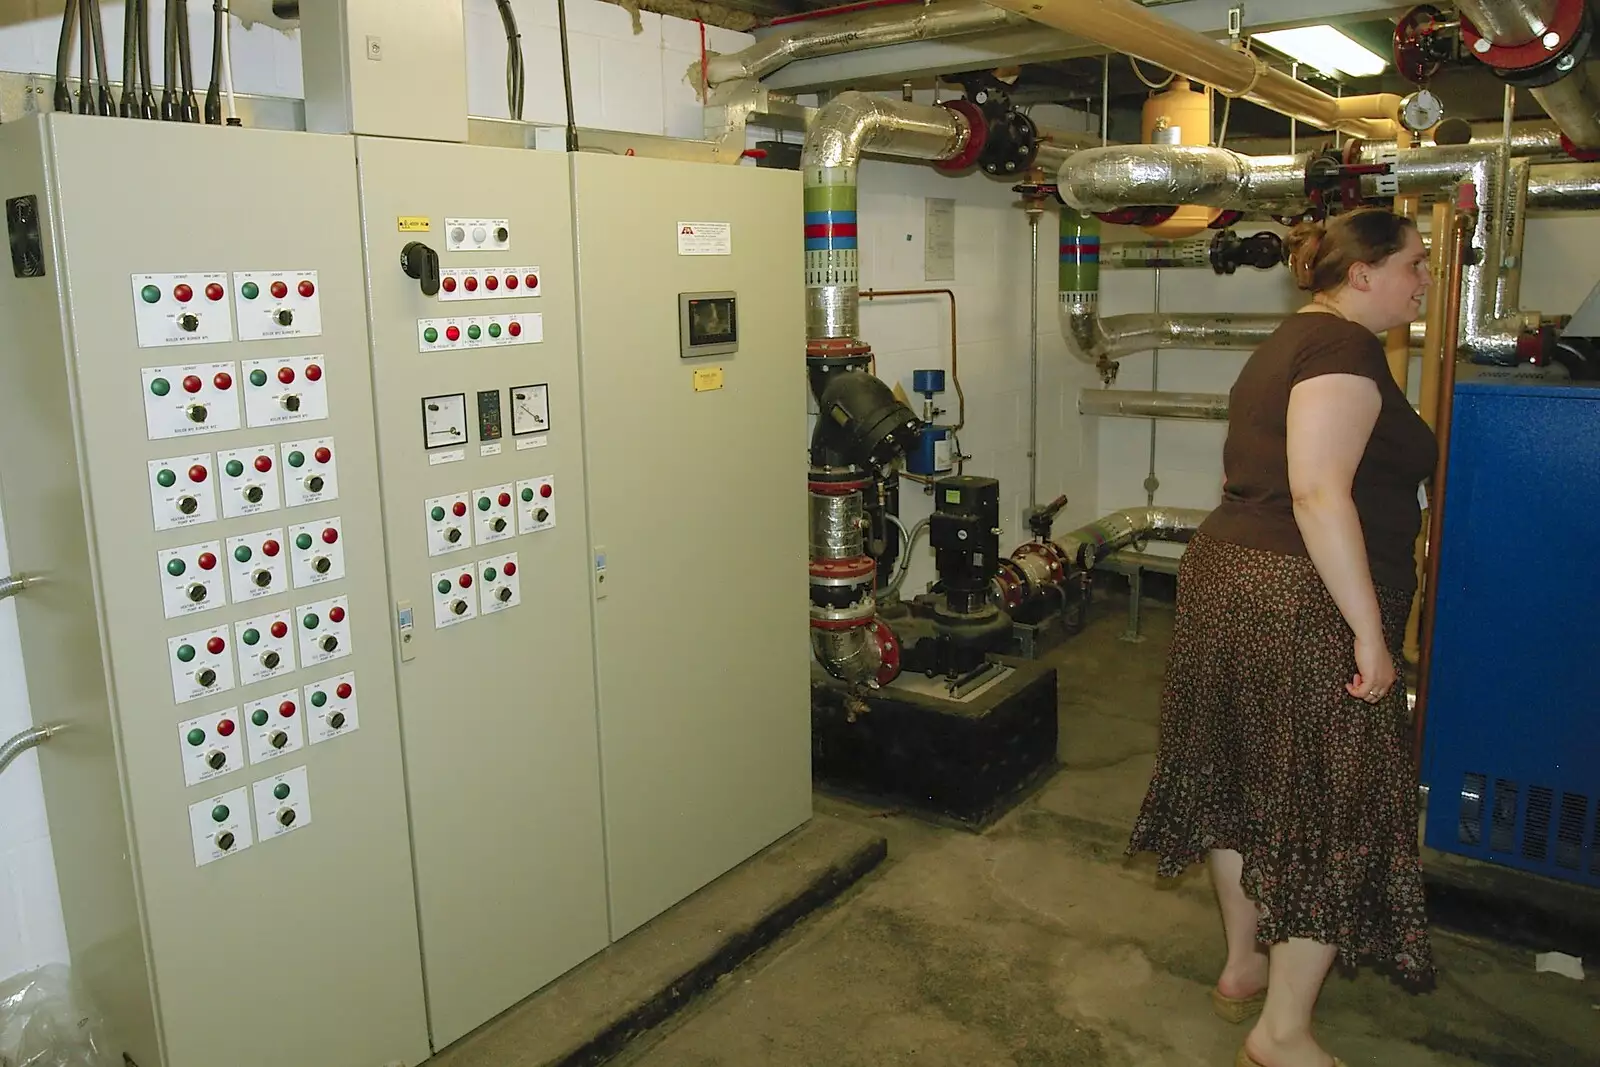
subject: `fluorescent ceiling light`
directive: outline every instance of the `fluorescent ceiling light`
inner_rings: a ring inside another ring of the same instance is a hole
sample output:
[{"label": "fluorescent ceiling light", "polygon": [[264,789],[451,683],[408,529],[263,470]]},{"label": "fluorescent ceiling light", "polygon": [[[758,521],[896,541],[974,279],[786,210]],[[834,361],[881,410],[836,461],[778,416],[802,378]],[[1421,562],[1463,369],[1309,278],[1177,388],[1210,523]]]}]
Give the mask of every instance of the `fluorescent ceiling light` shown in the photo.
[{"label": "fluorescent ceiling light", "polygon": [[1343,73],[1355,77],[1373,76],[1384,72],[1387,61],[1332,26],[1326,25],[1313,26],[1263,32],[1251,35],[1254,39],[1301,63],[1309,65],[1327,74]]}]

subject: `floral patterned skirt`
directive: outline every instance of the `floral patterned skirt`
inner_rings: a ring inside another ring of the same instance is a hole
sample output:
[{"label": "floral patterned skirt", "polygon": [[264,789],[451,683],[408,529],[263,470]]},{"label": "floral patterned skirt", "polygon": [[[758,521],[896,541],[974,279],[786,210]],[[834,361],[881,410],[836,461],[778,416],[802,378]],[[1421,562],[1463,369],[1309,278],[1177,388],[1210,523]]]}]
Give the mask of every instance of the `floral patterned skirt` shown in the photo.
[{"label": "floral patterned skirt", "polygon": [[[1243,889],[1259,906],[1258,938],[1264,945],[1301,937],[1336,946],[1346,966],[1364,958],[1392,965],[1406,978],[1425,979],[1433,974],[1418,851],[1417,786],[1411,759],[1405,691],[1400,683],[1376,706],[1354,698],[1343,688],[1355,672],[1353,636],[1309,559],[1238,546],[1201,534],[1191,542],[1180,565],[1176,624],[1162,698],[1161,735],[1155,770],[1127,851],[1159,853],[1161,875],[1175,876],[1216,848],[1243,854]],[[1387,641],[1398,663],[1411,596],[1380,586],[1378,595]]]}]

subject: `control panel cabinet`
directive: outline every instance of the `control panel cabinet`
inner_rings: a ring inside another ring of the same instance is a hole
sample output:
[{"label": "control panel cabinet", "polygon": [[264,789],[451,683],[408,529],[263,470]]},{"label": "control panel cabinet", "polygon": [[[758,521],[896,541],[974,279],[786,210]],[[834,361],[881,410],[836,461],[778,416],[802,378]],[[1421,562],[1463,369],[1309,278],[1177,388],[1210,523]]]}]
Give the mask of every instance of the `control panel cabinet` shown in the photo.
[{"label": "control panel cabinet", "polygon": [[574,279],[570,181],[564,154],[358,137],[379,459],[390,567],[390,594],[432,1040],[440,1049],[605,947],[608,939]]},{"label": "control panel cabinet", "polygon": [[[105,1010],[129,1062],[144,1067],[417,1064],[429,1055],[383,550],[353,140],[345,138],[50,114],[0,126],[0,195],[6,202],[12,269],[0,265],[0,317],[9,333],[0,371],[0,503],[13,570],[38,578],[16,600],[28,697],[39,721],[64,721],[71,727],[39,755],[73,970]],[[327,691],[341,692],[332,730]]]}]

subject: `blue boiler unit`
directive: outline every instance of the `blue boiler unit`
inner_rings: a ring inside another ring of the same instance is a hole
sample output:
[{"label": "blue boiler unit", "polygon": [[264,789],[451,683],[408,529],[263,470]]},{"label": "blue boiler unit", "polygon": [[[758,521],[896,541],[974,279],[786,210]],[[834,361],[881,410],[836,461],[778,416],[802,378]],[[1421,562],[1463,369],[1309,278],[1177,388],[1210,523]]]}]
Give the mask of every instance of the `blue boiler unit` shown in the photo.
[{"label": "blue boiler unit", "polygon": [[1600,560],[1591,541],[1600,529],[1600,386],[1479,380],[1459,382],[1455,392],[1423,769],[1429,788],[1425,840],[1430,847],[1564,880],[1600,887]]}]

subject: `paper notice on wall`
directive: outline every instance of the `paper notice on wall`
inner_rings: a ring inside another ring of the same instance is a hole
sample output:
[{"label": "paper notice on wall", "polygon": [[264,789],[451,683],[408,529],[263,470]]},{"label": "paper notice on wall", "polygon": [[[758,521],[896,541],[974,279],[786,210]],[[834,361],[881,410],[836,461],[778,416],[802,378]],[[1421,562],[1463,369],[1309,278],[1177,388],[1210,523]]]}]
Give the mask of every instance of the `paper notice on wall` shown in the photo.
[{"label": "paper notice on wall", "polygon": [[683,255],[731,255],[731,222],[703,222],[681,221],[677,223],[678,237],[678,254]]},{"label": "paper notice on wall", "polygon": [[955,199],[925,198],[925,281],[954,280],[955,276]]}]

